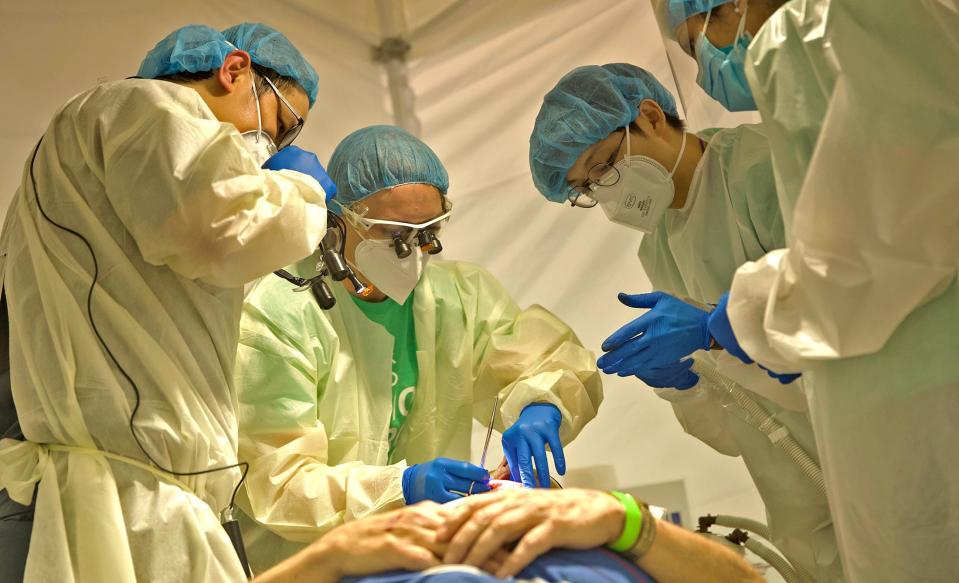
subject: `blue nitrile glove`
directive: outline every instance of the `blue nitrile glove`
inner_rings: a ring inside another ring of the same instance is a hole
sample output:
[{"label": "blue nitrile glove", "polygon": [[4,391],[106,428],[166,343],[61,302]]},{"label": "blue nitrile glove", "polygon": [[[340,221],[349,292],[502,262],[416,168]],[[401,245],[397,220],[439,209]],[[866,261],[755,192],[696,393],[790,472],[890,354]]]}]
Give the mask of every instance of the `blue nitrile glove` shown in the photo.
[{"label": "blue nitrile glove", "polygon": [[[510,468],[512,481],[521,481],[524,486],[532,488],[537,486],[536,479],[537,475],[540,487],[550,488],[549,469],[546,453],[547,443],[552,451],[554,464],[558,473],[563,476],[566,470],[564,453],[559,431],[562,421],[562,416],[556,405],[545,403],[535,403],[525,407],[516,422],[502,434],[502,442],[504,453]],[[533,465],[535,459],[535,472]]]},{"label": "blue nitrile glove", "polygon": [[413,504],[425,500],[430,500],[440,503],[449,502],[465,495],[490,491],[489,481],[490,477],[486,470],[464,461],[441,458],[437,458],[431,461],[411,466],[404,471],[402,485],[404,497],[407,504]]},{"label": "blue nitrile glove", "polygon": [[674,364],[697,350],[709,348],[711,339],[707,328],[708,312],[663,292],[631,295],[620,293],[618,299],[625,305],[636,308],[649,308],[648,312],[619,329],[603,342],[602,349],[608,353],[598,359],[597,364],[605,373],[610,374],[626,371],[639,376],[648,375],[650,371]]},{"label": "blue nitrile glove", "polygon": [[771,370],[757,363],[757,365],[765,371],[766,371],[767,375],[777,380],[782,384],[789,384],[793,382],[797,379],[802,376],[801,373],[778,373]]},{"label": "blue nitrile glove", "polygon": [[726,352],[739,359],[746,364],[753,364],[754,361],[746,354],[739,344],[732,329],[728,316],[727,309],[729,292],[725,292],[721,297],[719,302],[714,310],[710,314],[708,318],[708,329],[710,334],[716,341]]},{"label": "blue nitrile glove", "polygon": [[268,159],[263,165],[263,169],[274,170],[288,169],[312,176],[319,182],[326,194],[327,204],[337,191],[334,183],[314,153],[302,149],[293,145],[284,148]]},{"label": "blue nitrile glove", "polygon": [[622,377],[631,376],[636,376],[648,386],[656,388],[671,388],[679,390],[686,390],[696,385],[699,380],[699,376],[690,370],[694,362],[691,358],[658,368],[654,368],[639,372],[628,370],[621,371],[617,374]]},{"label": "blue nitrile glove", "polygon": [[[712,337],[729,353],[747,364],[753,364],[753,361],[744,351],[736,338],[729,320],[727,311],[729,292],[721,296],[719,303],[709,316],[708,321],[708,330]],[[789,384],[801,376],[800,374],[778,373],[770,370],[762,365],[758,365],[771,377],[783,384]]]}]

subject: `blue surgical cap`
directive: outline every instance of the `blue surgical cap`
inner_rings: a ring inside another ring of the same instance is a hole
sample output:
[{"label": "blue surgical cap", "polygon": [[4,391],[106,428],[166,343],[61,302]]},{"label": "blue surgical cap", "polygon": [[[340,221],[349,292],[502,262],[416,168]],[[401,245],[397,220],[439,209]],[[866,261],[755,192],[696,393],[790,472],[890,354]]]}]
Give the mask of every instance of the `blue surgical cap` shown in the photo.
[{"label": "blue surgical cap", "polygon": [[695,15],[705,13],[720,5],[732,2],[735,0],[667,0],[668,4],[668,14],[669,34],[673,35],[677,27],[691,17]]},{"label": "blue surgical cap", "polygon": [[339,205],[348,206],[382,190],[405,184],[422,183],[434,186],[445,196],[449,185],[448,174],[436,154],[423,142],[405,130],[392,125],[374,125],[356,131],[347,136],[335,149],[328,164],[328,171],[337,187],[337,193],[334,199]]},{"label": "blue surgical cap", "polygon": [[260,23],[244,23],[226,29],[223,33],[226,39],[238,48],[249,53],[253,62],[276,72],[283,76],[293,78],[306,92],[311,107],[315,103],[318,87],[318,74],[303,56],[283,34],[268,26]]},{"label": "blue surgical cap", "polygon": [[138,71],[138,77],[157,78],[186,72],[191,73],[210,71],[220,67],[229,53],[238,48],[248,52],[253,62],[294,80],[306,91],[311,108],[316,99],[318,78],[315,71],[284,35],[265,25],[256,23],[247,23],[234,26],[222,32],[203,25],[188,25],[176,30],[162,40],[147,54]]},{"label": "blue surgical cap", "polygon": [[648,71],[630,64],[617,63],[598,66],[586,66],[577,68],[565,75],[547,95],[536,119],[530,141],[530,166],[535,186],[548,200],[561,203],[567,200],[568,185],[566,175],[577,159],[588,147],[604,139],[617,129],[625,127],[637,117],[639,102],[651,98],[668,114],[678,118],[674,97]]},{"label": "blue surgical cap", "polygon": [[176,30],[160,41],[156,45],[146,56],[141,64],[137,76],[152,79],[186,72],[193,73],[209,71],[220,67],[229,53],[234,50],[221,32],[204,25],[188,25]]}]

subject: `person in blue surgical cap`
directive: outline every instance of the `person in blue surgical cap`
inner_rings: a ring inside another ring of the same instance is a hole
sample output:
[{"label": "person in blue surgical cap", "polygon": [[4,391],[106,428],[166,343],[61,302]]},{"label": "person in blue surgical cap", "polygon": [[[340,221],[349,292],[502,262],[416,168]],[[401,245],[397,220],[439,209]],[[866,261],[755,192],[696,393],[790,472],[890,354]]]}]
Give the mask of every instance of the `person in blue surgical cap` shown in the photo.
[{"label": "person in blue surgical cap", "polygon": [[[804,384],[845,570],[851,581],[902,580],[948,580],[959,568],[959,524],[954,518],[959,482],[954,449],[955,418],[959,415],[959,362],[954,355],[959,318],[959,196],[959,184],[951,162],[959,156],[956,62],[959,58],[959,15],[953,3],[919,2],[902,11],[897,3],[881,0],[792,0],[770,16],[748,47],[744,70],[770,141],[778,193],[789,244],[741,267],[708,319],[709,334],[738,358],[773,369],[809,372]],[[663,346],[695,348],[681,326],[659,333]],[[663,321],[689,311],[663,309]],[[908,116],[889,115],[889,111],[910,111]]]},{"label": "person in blue surgical cap", "polygon": [[752,39],[766,20],[787,0],[653,0],[664,36],[677,42],[687,54],[696,60],[699,69],[696,81],[707,94],[731,111],[755,110],[756,106],[745,73],[746,51]]},{"label": "person in blue surgical cap", "polygon": [[959,180],[953,164],[959,156],[959,77],[954,73],[959,56],[959,13],[955,2],[920,1],[904,6],[890,0],[793,0],[772,15],[750,44],[744,69],[772,146],[775,176],[787,227],[788,245],[740,268],[709,326],[727,348],[738,346],[739,355],[774,369],[802,371],[845,570],[850,581],[940,581],[953,579],[959,567],[959,521],[955,520],[959,488],[954,422],[959,415],[959,361],[955,356],[959,323]]},{"label": "person in blue surgical cap", "polygon": [[[639,250],[640,260],[656,292],[619,295],[625,306],[653,309],[624,326],[607,340],[598,365],[609,374],[637,377],[671,403],[683,428],[721,453],[742,457],[765,503],[773,540],[792,562],[825,582],[841,579],[842,570],[837,557],[827,502],[820,485],[809,479],[791,457],[771,441],[739,404],[721,396],[714,384],[692,371],[691,351],[699,365],[711,367],[740,386],[740,392],[782,427],[781,436],[791,435],[814,462],[817,455],[803,396],[795,386],[784,387],[756,367],[745,365],[716,347],[706,328],[708,311],[692,304],[714,304],[729,287],[737,267],[785,244],[785,233],[773,177],[769,146],[762,125],[688,133],[679,117],[673,97],[652,74],[636,66],[621,63],[577,68],[565,75],[545,96],[530,138],[530,166],[535,186],[548,201],[568,204],[579,214],[598,206],[612,223],[644,233]],[[666,310],[674,310],[667,322],[660,316]]]},{"label": "person in blue surgical cap", "polygon": [[[0,242],[4,319],[2,333],[9,341],[9,375],[0,386],[4,438],[0,443],[0,581],[241,581],[245,570],[221,522],[242,475],[237,460],[233,365],[244,284],[314,252],[326,226],[325,173],[314,156],[290,146],[306,120],[317,91],[317,74],[285,36],[260,24],[243,24],[223,32],[195,24],[174,31],[148,52],[135,78],[101,84],[72,98],[56,114],[25,165],[24,180],[11,202]],[[263,170],[261,164],[278,149],[299,160],[296,170]]]},{"label": "person in blue surgical cap", "polygon": [[[560,475],[566,471],[563,449],[596,414],[603,394],[595,361],[568,326],[538,304],[522,310],[490,274],[476,265],[439,259],[443,227],[452,215],[448,175],[438,156],[423,142],[399,127],[381,125],[360,129],[346,137],[333,152],[328,168],[338,190],[330,208],[341,217],[345,231],[344,257],[365,287],[357,289],[347,280],[334,286],[335,306],[323,311],[311,294],[294,294],[287,282],[275,277],[263,279],[250,292],[242,315],[236,377],[240,409],[240,456],[251,464],[242,505],[255,522],[245,530],[253,564],[262,567],[271,565],[340,524],[424,500],[446,502],[490,490],[488,469],[470,463],[472,421],[488,423],[494,407],[512,477],[528,486],[549,487],[548,454]],[[318,253],[287,269],[304,279],[317,275]]]}]

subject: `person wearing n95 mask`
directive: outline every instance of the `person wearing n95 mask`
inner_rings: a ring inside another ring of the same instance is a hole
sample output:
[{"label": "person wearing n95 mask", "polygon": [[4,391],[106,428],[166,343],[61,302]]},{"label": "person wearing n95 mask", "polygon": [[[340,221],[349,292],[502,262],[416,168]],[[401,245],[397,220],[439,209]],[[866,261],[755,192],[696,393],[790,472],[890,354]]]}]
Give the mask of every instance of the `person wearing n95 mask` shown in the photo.
[{"label": "person wearing n95 mask", "polygon": [[[955,2],[916,2],[903,11],[898,3],[875,0],[794,0],[784,4],[757,28],[742,65],[769,138],[788,245],[742,266],[710,319],[710,330],[737,357],[774,369],[802,371],[845,569],[851,581],[951,579],[958,568],[959,525],[954,516],[959,484],[953,444],[958,407],[959,365],[954,355],[959,324],[959,284],[957,280],[959,189],[952,163],[959,155],[959,110],[956,106],[959,15]],[[677,28],[677,41],[702,18],[696,15]],[[910,111],[908,116],[887,115],[891,111]],[[906,439],[889,440],[888,435],[908,435]]]},{"label": "person wearing n95 mask", "polygon": [[[3,407],[15,406],[16,423],[0,442],[0,581],[241,581],[244,568],[220,520],[242,475],[237,463],[235,395],[232,378],[244,284],[314,251],[326,226],[325,192],[310,171],[268,171],[248,150],[242,132],[259,129],[280,145],[306,117],[317,94],[317,74],[285,36],[266,26],[247,23],[222,32],[199,24],[180,28],[157,43],[142,62],[137,78],[104,83],[71,99],[55,115],[25,166],[24,179],[10,206],[0,242],[0,271],[9,345],[9,386],[0,386]],[[10,504],[32,504],[32,530],[24,512],[11,518]],[[11,541],[11,527],[33,538]]]},{"label": "person wearing n95 mask", "polygon": [[[530,139],[530,164],[534,183],[547,201],[570,204],[572,213],[595,212],[584,208],[603,204],[604,190],[629,179],[638,196],[654,192],[672,195],[654,223],[642,225],[648,230],[639,246],[639,259],[656,293],[620,296],[624,305],[655,309],[622,327],[598,365],[611,374],[637,377],[670,402],[684,430],[724,454],[742,457],[764,501],[774,541],[790,560],[827,582],[842,578],[826,499],[802,473],[797,465],[762,433],[747,422],[742,407],[722,400],[713,386],[690,369],[694,361],[683,355],[655,363],[643,359],[647,351],[637,344],[658,334],[658,312],[666,305],[694,314],[685,334],[700,351],[694,355],[749,390],[749,396],[772,414],[814,459],[816,451],[802,393],[795,385],[784,387],[756,367],[747,366],[722,351],[712,350],[705,322],[706,312],[672,296],[689,298],[701,304],[717,303],[740,265],[784,244],[785,234],[773,178],[769,147],[762,126],[746,125],[733,129],[705,130],[697,134],[685,133],[672,96],[653,75],[638,67],[622,63],[577,68],[565,75],[545,96]],[[649,178],[630,178],[624,170],[626,157],[635,158],[638,151],[654,161],[656,170]],[[668,189],[663,186],[670,168],[674,169]],[[653,321],[642,334],[633,330]]]},{"label": "person wearing n95 mask", "polygon": [[[631,125],[644,136],[638,126],[634,122],[622,129],[621,143],[625,148],[625,153],[620,161],[591,167],[588,173],[596,176],[596,181],[579,189],[589,189],[583,193],[581,203],[589,204],[590,199],[597,201],[610,221],[648,233],[652,233],[656,225],[677,198],[673,178],[682,160],[687,142],[688,133],[682,132],[681,144],[672,168],[668,170],[654,158],[642,155],[633,155],[631,149],[634,140],[629,137]],[[619,156],[619,147],[613,157]]]},{"label": "person wearing n95 mask", "polygon": [[[249,293],[242,320],[236,379],[239,394],[241,458],[252,464],[240,505],[252,519],[244,527],[253,566],[269,567],[338,525],[423,500],[442,502],[489,490],[487,469],[469,463],[472,418],[487,423],[498,396],[496,428],[504,433],[504,447],[514,478],[528,485],[549,484],[547,456],[551,453],[558,473],[565,472],[563,448],[596,413],[603,395],[593,356],[565,324],[539,305],[521,310],[492,276],[477,265],[438,259],[443,226],[455,210],[447,198],[448,174],[436,154],[418,138],[395,126],[370,126],[350,134],[336,147],[328,167],[338,190],[330,208],[341,216],[345,229],[344,256],[367,291],[360,293],[349,283],[334,286],[335,307],[324,312],[310,294],[294,294],[287,282],[275,277],[262,280]],[[286,269],[306,279],[316,275],[318,254]]]}]

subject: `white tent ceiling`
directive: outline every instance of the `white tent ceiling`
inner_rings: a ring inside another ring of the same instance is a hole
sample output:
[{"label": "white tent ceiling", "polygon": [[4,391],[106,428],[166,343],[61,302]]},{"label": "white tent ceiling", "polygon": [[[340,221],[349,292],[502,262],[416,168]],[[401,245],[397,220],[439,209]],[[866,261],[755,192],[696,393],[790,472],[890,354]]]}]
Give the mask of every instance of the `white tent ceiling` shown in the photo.
[{"label": "white tent ceiling", "polygon": [[[446,256],[481,263],[499,277],[521,305],[541,303],[568,321],[594,351],[611,331],[637,314],[617,304],[615,292],[651,289],[636,257],[640,235],[608,223],[598,209],[590,213],[544,202],[529,180],[527,140],[543,94],[567,71],[578,65],[625,61],[646,67],[673,90],[669,65],[647,0],[286,0],[253,2],[248,0],[85,0],[81,2],[0,0],[0,62],[5,78],[0,87],[0,209],[5,209],[19,183],[24,161],[55,110],[70,97],[96,83],[133,75],[144,53],[171,30],[186,23],[205,23],[220,29],[241,21],[263,21],[285,32],[315,66],[320,76],[319,100],[298,143],[327,160],[337,142],[352,130],[372,123],[393,123],[393,101],[384,65],[373,61],[373,49],[385,38],[401,36],[411,44],[397,94],[406,103],[422,138],[438,152],[450,171],[454,219],[444,237]],[[615,377],[606,379],[606,399],[598,420],[566,451],[575,483],[590,479],[594,466],[613,466],[599,487],[624,487],[683,479],[692,513],[725,512],[763,518],[762,505],[740,460],[723,457],[682,432],[668,405],[637,381]],[[694,63],[676,58],[692,128],[728,124],[745,118],[724,114],[693,86]]]}]

